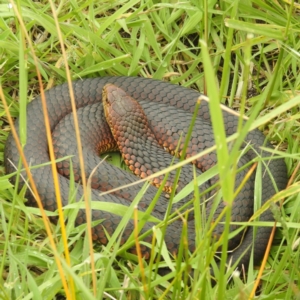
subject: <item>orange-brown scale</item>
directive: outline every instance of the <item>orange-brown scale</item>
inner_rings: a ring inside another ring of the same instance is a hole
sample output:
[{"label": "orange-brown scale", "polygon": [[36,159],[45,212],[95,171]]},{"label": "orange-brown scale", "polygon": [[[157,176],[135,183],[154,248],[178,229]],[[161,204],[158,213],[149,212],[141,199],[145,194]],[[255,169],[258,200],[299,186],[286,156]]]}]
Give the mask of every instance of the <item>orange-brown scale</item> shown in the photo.
[{"label": "orange-brown scale", "polygon": [[[148,124],[147,117],[139,103],[116,86],[110,84],[105,86],[103,90],[103,103],[105,116],[115,140],[116,141],[125,163],[134,174],[142,178],[145,178],[171,165],[172,159],[166,151],[161,148]],[[181,171],[180,186],[182,187],[192,180],[192,174],[190,166],[184,166]],[[173,183],[175,176],[175,172],[173,171],[162,189],[169,194],[172,190]],[[159,176],[150,181],[155,186],[159,188],[165,176]]]}]

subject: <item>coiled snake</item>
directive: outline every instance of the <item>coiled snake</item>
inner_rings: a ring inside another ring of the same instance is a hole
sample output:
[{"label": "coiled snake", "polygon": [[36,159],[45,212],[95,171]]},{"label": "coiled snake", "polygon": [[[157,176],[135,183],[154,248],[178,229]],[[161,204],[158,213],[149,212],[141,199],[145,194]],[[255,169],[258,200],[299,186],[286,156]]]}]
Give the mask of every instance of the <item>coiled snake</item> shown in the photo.
[{"label": "coiled snake", "polygon": [[[78,113],[86,168],[86,176],[90,174],[89,166],[93,166],[99,162],[98,149],[106,149],[101,142],[109,130],[108,125],[103,121],[104,115],[101,101],[103,88],[106,84],[111,83],[120,88],[140,103],[147,116],[149,125],[165,146],[170,138],[163,139],[166,131],[172,131],[175,143],[183,127],[188,126],[199,93],[194,90],[156,80],[134,77],[103,77],[72,82],[73,86]],[[73,133],[64,130],[68,128],[72,132],[73,128],[70,99],[67,84],[62,84],[45,92],[50,123],[55,143],[62,147],[56,151],[56,156],[75,155],[73,162],[76,163],[77,150],[72,137]],[[25,156],[31,165],[39,165],[49,161],[48,149],[41,103],[39,96],[27,106],[27,143],[24,149]],[[269,237],[271,228],[266,227],[258,228],[254,241],[252,226],[247,231],[240,246],[234,250],[230,256],[234,262],[240,258],[239,266],[248,264],[251,250],[250,246],[254,244],[254,259],[257,263],[263,256]],[[287,183],[287,172],[285,164],[282,159],[267,161],[269,173],[263,166],[262,193],[262,205],[276,193],[270,174],[273,178],[278,190],[284,189]],[[136,176],[107,164],[103,164],[97,171],[99,178],[93,177],[92,186],[106,191],[136,180]],[[56,210],[56,202],[50,165],[31,170],[45,209],[52,211]],[[214,144],[212,132],[210,128],[210,116],[207,103],[202,101],[194,133],[198,147],[196,151],[193,146],[188,155],[192,154]],[[249,219],[253,213],[253,203],[254,175],[235,200],[231,218],[237,221]],[[107,239],[104,228],[108,234],[112,234],[122,217],[103,211],[93,210],[92,215],[93,220],[100,219],[104,221],[93,228],[93,239],[106,245]],[[93,200],[98,200],[126,205],[135,197],[142,185],[129,189],[122,189],[112,194],[99,198],[99,191],[93,189],[92,194]],[[270,154],[261,151],[259,147],[264,144],[265,138],[261,131],[255,130],[247,135],[246,142],[250,142],[254,150],[248,151],[246,161],[256,158],[255,150],[259,152],[264,158]],[[15,171],[10,161],[17,165],[19,160],[19,155],[11,134],[7,141],[5,149],[5,165],[7,174]],[[181,229],[181,222],[175,222],[168,226],[165,238],[166,245],[170,251],[177,251]],[[236,133],[238,121],[236,116],[224,111],[223,114],[227,136]],[[69,180],[60,174],[59,179],[63,205],[68,204],[69,194]],[[148,207],[157,189],[151,186],[138,205],[139,209],[144,210]],[[167,198],[161,197],[152,214],[162,219],[169,201]],[[204,156],[197,166],[204,171],[216,162],[216,157],[214,153]],[[191,219],[188,223],[189,237],[189,246],[191,250],[195,249],[195,223]],[[133,221],[129,221],[123,234],[121,244],[132,233],[134,226]],[[59,172],[68,175],[69,169],[68,160],[57,165]],[[260,221],[273,221],[272,213],[268,210],[260,216]],[[183,172],[185,181],[193,180],[191,167],[187,167]],[[85,212],[81,209],[76,220],[76,224],[82,224],[86,219]],[[35,200],[29,190],[26,195],[28,201],[27,205],[35,206]],[[146,163],[151,164],[156,162],[148,159],[141,153],[142,160],[141,164]],[[77,191],[77,200],[82,196],[82,189],[79,184]],[[143,230],[150,230],[154,223],[146,223]],[[142,250],[146,258],[150,250],[144,245]],[[242,179],[245,173],[241,173],[237,177],[237,186]],[[74,164],[75,179],[80,180],[78,171]],[[18,133],[19,131],[18,119],[15,124]],[[216,213],[223,209],[222,202]],[[218,228],[216,234],[221,232],[223,228]],[[150,236],[146,241],[152,241]],[[234,241],[233,247],[237,246]]]}]

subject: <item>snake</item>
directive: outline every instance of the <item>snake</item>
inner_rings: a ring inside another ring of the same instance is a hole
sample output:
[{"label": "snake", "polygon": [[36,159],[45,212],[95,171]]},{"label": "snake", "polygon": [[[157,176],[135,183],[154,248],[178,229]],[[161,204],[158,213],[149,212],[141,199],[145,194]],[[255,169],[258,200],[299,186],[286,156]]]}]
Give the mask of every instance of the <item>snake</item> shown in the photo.
[{"label": "snake", "polygon": [[[160,153],[167,148],[169,153],[181,152],[184,141],[178,146],[180,139],[190,124],[196,101],[202,94],[195,90],[163,81],[148,78],[124,76],[116,77],[112,76],[77,80],[72,83],[82,143],[82,148],[85,164],[85,172],[87,179],[92,173],[92,184],[91,198],[102,203],[129,206],[144,185],[137,184],[125,189],[124,185],[134,183],[137,179],[135,175],[104,162],[95,171],[94,166],[99,163],[99,151],[115,150],[119,147],[112,136],[110,125],[106,120],[102,101],[118,89],[130,99],[134,99],[142,109],[146,122],[146,131],[151,130],[151,145],[146,143],[141,147],[141,139],[135,137],[135,130],[124,133],[126,150],[124,155],[125,161],[128,153],[136,159],[130,169],[142,178],[168,165],[173,160],[169,160],[160,166],[160,161],[165,161],[165,155],[152,154],[144,149],[161,147]],[[56,158],[62,158],[57,164],[57,170],[63,207],[68,205],[70,197],[79,202],[84,192],[81,184],[71,187],[70,176],[80,183],[80,171],[77,166],[79,158],[75,138],[75,133],[69,88],[66,83],[53,87],[45,92],[49,122],[52,134]],[[23,149],[26,159],[31,166],[40,166],[31,169],[44,209],[54,212],[57,208],[55,192],[51,167],[45,163],[49,162],[48,145],[41,99],[39,95],[27,105],[27,142]],[[249,132],[244,141],[246,145],[250,146],[246,154],[241,157],[239,164],[243,165],[261,155],[261,189],[259,190],[262,206],[279,191],[286,187],[288,178],[285,162],[282,158],[269,159],[270,153],[266,148],[272,148],[263,133],[256,129]],[[232,250],[228,255],[228,262],[232,262],[239,268],[248,267],[252,251],[255,265],[259,263],[265,252],[271,231],[270,227],[258,226],[254,235],[254,226],[249,226],[239,242],[233,242]],[[206,101],[202,101],[198,113],[186,157],[190,157],[199,152],[215,145],[213,134],[209,105]],[[106,245],[123,217],[106,209],[92,209],[91,214],[92,220],[97,223],[91,230],[94,241]],[[232,214],[232,221],[248,221],[254,213],[254,204],[255,173],[249,179],[233,203]],[[182,230],[182,220],[178,219],[167,225],[164,242],[171,253],[176,253],[180,246],[180,238]],[[10,133],[5,146],[4,156],[6,174],[14,173],[20,159],[14,138]],[[222,110],[223,120],[227,137],[238,132],[239,118],[228,110]],[[216,152],[211,152],[194,161],[199,176],[218,162]],[[168,195],[163,192],[150,214],[163,221],[170,200]],[[145,211],[149,208],[157,192],[157,187],[150,185],[138,203],[138,211]],[[191,252],[198,248],[195,235],[196,228],[192,213],[187,221],[188,245]],[[177,185],[179,190],[188,182],[193,180],[193,167],[185,165]],[[135,229],[134,219],[130,219],[121,235],[120,244],[124,244]],[[152,236],[147,234],[141,245],[141,251],[146,259],[150,257]],[[265,222],[274,221],[272,210],[268,209],[260,214],[259,220]],[[87,217],[84,210],[79,209],[75,222],[77,226],[86,223]],[[27,205],[37,206],[34,195],[27,189],[26,193]],[[151,220],[145,223],[140,233],[150,232],[156,223]],[[135,119],[127,115],[120,124],[118,131],[125,131],[128,126],[126,122]],[[247,174],[247,169],[237,174],[235,186],[239,186]],[[208,188],[210,184],[218,182],[216,177],[201,185],[200,191]],[[216,216],[224,209],[226,203],[221,200],[215,212]],[[223,227],[218,225],[214,233],[218,237],[222,235]],[[21,130],[18,118],[14,125],[19,135]],[[99,196],[99,190],[106,192],[113,190],[115,192]],[[26,183],[22,179],[18,187],[19,191]],[[212,207],[210,199],[206,204],[208,211]],[[70,164],[72,160],[73,175],[70,175]],[[181,206],[177,203],[173,205],[175,211]],[[143,122],[138,117],[135,127]],[[130,105],[124,104],[122,110],[127,109]],[[170,172],[170,183],[175,175]],[[15,184],[15,174],[10,179]],[[62,159],[68,155],[73,159]],[[136,253],[134,246],[130,251]],[[192,200],[193,195],[187,197]]]}]

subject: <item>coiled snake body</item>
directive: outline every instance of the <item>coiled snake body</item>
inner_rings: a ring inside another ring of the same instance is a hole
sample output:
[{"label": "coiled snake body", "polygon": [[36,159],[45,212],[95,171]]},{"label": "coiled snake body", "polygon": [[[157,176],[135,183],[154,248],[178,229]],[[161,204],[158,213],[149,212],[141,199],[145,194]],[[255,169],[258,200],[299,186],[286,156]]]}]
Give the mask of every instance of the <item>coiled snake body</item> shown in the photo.
[{"label": "coiled snake body", "polygon": [[[150,126],[157,131],[157,137],[164,136],[163,128],[167,131],[172,127],[188,126],[199,93],[194,90],[156,80],[134,77],[103,77],[73,82],[76,105],[78,112],[86,170],[86,175],[89,176],[92,166],[99,162],[98,153],[99,148],[104,147],[101,142],[109,130],[108,126],[103,122],[102,93],[103,87],[109,83],[116,85],[140,103],[146,113]],[[61,157],[74,154],[74,165],[77,159],[77,150],[70,133],[64,131],[66,127],[73,131],[70,99],[67,85],[63,84],[46,91],[46,96],[49,118],[54,141],[64,150],[56,150],[56,156]],[[39,165],[49,161],[48,149],[41,103],[39,97],[28,105],[27,114],[27,143],[24,149],[24,153],[30,165]],[[254,241],[252,226],[247,231],[240,246],[233,251],[230,257],[234,262],[239,259],[239,266],[248,264],[252,245],[254,244],[254,259],[256,263],[262,258],[270,235],[270,228],[264,227],[258,228]],[[285,164],[281,158],[274,161],[267,161],[268,171],[262,166],[262,205],[276,193],[270,173],[273,178],[278,190],[284,189],[287,183],[287,172]],[[100,178],[92,180],[92,187],[107,190],[135,181],[136,177],[122,170],[115,168],[108,164],[103,164],[97,171]],[[56,210],[56,201],[50,165],[31,170],[35,180],[44,208],[52,211]],[[232,217],[237,221],[249,219],[253,213],[253,203],[254,177],[252,177],[236,199],[232,213]],[[93,228],[93,239],[106,245],[107,239],[104,229],[111,235],[122,218],[106,211],[92,210],[92,220],[100,219],[104,221]],[[199,140],[200,150],[213,145],[213,136],[210,127],[210,116],[207,103],[202,101],[198,116],[199,125],[194,131]],[[97,190],[92,190],[92,199],[128,205],[140,189],[141,185],[128,189],[123,189],[100,198]],[[11,134],[7,141],[5,151],[5,166],[7,174],[15,171],[11,163],[18,164],[19,155],[13,138]],[[258,148],[264,144],[265,138],[261,132],[254,130],[247,135],[246,142],[250,142],[254,150],[247,151],[248,159],[254,159],[256,150],[264,157],[269,155]],[[170,251],[176,251],[181,233],[181,226],[179,221],[169,225],[166,232],[165,241]],[[238,120],[236,116],[224,111],[223,114],[227,136],[237,131]],[[63,205],[68,204],[69,194],[69,180],[60,174],[59,179]],[[152,214],[162,220],[168,203],[168,198],[161,197]],[[148,207],[156,192],[155,188],[151,186],[138,205],[139,209],[144,210]],[[215,154],[204,156],[199,165],[203,172],[216,161]],[[188,222],[189,238],[189,246],[191,250],[195,249],[195,229],[193,220]],[[123,234],[121,244],[131,234],[134,228],[133,221],[129,221]],[[61,162],[57,167],[60,173],[68,175],[69,165]],[[272,213],[268,210],[260,216],[260,221],[273,221]],[[80,210],[75,223],[80,224],[86,221],[85,211]],[[29,205],[36,206],[35,200],[29,190],[26,195]],[[79,184],[77,191],[77,200],[82,196],[82,189]],[[143,230],[150,230],[154,223],[146,223]],[[147,258],[149,249],[143,246],[142,250]],[[237,179],[237,186],[244,176],[242,172]],[[74,167],[75,180],[80,172]],[[19,131],[18,119],[15,124],[18,133]],[[147,237],[146,241],[151,241],[151,237]],[[192,149],[189,155],[195,154]],[[224,207],[220,205],[219,211]],[[168,138],[161,143],[167,142]]]}]

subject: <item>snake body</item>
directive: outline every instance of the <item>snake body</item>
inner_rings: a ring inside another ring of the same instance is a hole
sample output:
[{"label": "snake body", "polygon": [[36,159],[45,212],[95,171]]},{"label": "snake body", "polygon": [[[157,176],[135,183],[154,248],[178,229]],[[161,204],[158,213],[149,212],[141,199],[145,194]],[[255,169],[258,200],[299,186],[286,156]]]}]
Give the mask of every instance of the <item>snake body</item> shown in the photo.
[{"label": "snake body", "polygon": [[[109,83],[116,85],[141,104],[148,119],[150,125],[156,132],[156,136],[164,146],[169,143],[164,131],[168,131],[171,123],[178,123],[173,127],[187,126],[195,106],[195,101],[200,95],[197,91],[157,80],[134,77],[103,77],[72,82],[78,114],[86,164],[86,176],[90,174],[89,166],[99,163],[98,152],[99,148],[103,148],[101,140],[110,131],[108,125],[103,122],[102,91],[105,85]],[[65,126],[73,128],[69,91],[67,85],[63,84],[46,91],[47,108],[54,141],[62,146],[63,150],[57,150],[56,156],[75,155],[74,162],[76,161],[77,153],[73,146],[69,132],[63,134]],[[27,107],[27,143],[23,150],[30,165],[39,165],[49,161],[47,141],[40,97],[36,97]],[[240,246],[231,253],[229,258],[234,262],[239,259],[238,266],[248,265],[252,246],[254,250],[254,262],[258,263],[265,251],[271,229],[267,227],[259,227],[253,240],[253,228],[249,227]],[[261,197],[262,205],[278,191],[284,189],[287,183],[287,172],[285,162],[281,159],[267,161],[268,171],[263,165],[262,170],[263,175]],[[99,170],[99,179],[92,180],[92,187],[106,191],[135,181],[136,177],[122,170],[115,168],[108,164],[103,164]],[[44,208],[51,211],[56,211],[56,200],[50,165],[31,170],[35,180]],[[92,229],[94,240],[104,244],[108,242],[105,232],[112,235],[122,218],[106,211],[92,210],[92,220],[104,220]],[[253,213],[253,204],[254,176],[249,181],[236,200],[231,216],[237,221],[241,220],[241,215],[245,215],[242,220],[248,220]],[[214,145],[208,104],[203,100],[198,115],[198,126],[195,133],[199,140],[200,150]],[[108,194],[100,198],[98,190],[92,190],[92,200],[122,204],[128,206],[142,186],[138,185],[133,188],[120,190],[112,194]],[[257,130],[253,130],[247,135],[246,142],[250,143],[254,150],[247,151],[248,160],[256,157],[256,151],[260,153],[262,157],[268,157],[268,153],[261,151],[260,146],[264,145],[270,146],[265,140],[264,134]],[[15,171],[12,164],[17,165],[20,158],[12,135],[9,135],[5,149],[5,166],[7,174]],[[167,227],[165,241],[170,251],[177,251],[182,228],[180,222],[174,222]],[[224,121],[227,135],[234,134],[237,130],[238,118],[223,110]],[[67,206],[69,199],[69,180],[60,174],[59,181],[63,204]],[[144,210],[148,208],[156,192],[155,188],[151,186],[139,203],[139,210]],[[169,201],[166,197],[161,197],[153,212],[154,216],[162,219]],[[203,157],[202,162],[194,162],[204,171],[216,162],[215,154]],[[189,237],[189,246],[191,250],[195,249],[195,229],[193,221],[189,221],[188,229]],[[133,231],[134,227],[133,221],[129,221],[123,234],[121,245]],[[62,162],[57,165],[59,173],[69,175],[69,166]],[[273,217],[271,211],[267,209],[260,217],[260,221],[272,221]],[[76,221],[77,225],[86,222],[85,212],[80,209]],[[28,205],[36,206],[36,202],[29,190],[26,194]],[[77,188],[76,200],[80,199],[83,192],[80,184]],[[150,255],[147,246],[142,246],[142,250],[146,258]],[[145,224],[143,231],[150,230],[154,224],[149,222]],[[237,186],[244,176],[242,172],[237,179]],[[17,132],[20,131],[18,119],[15,124]],[[198,151],[191,148],[188,157]],[[144,239],[151,243],[150,236]],[[79,171],[75,171],[75,180],[78,175]],[[19,188],[24,186],[22,181]],[[218,229],[220,234],[222,229]]]}]

